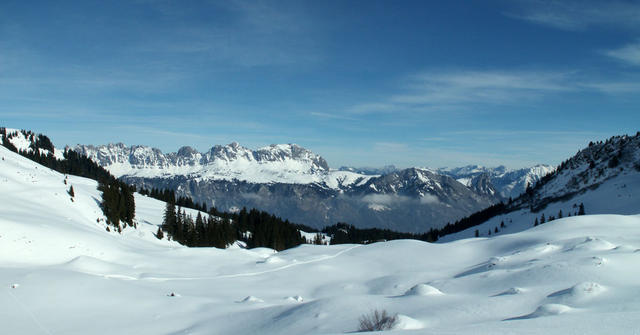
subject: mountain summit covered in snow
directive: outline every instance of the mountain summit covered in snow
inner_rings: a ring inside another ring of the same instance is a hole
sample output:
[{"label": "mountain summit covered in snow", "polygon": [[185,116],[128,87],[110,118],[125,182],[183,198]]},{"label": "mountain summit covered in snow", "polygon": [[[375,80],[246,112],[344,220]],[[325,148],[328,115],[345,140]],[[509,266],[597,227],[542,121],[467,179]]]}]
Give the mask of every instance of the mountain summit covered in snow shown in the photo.
[{"label": "mountain summit covered in snow", "polygon": [[329,177],[330,170],[326,161],[321,157],[306,149],[295,144],[285,144],[273,145],[255,150],[248,149],[234,142],[224,146],[216,145],[206,152],[201,153],[189,146],[181,147],[177,152],[164,154],[158,149],[145,146],[134,145],[129,147],[121,143],[97,146],[77,145],[72,149],[87,156],[119,177],[125,176],[151,178],[159,177],[164,178],[178,176],[186,176],[203,180],[239,180],[257,183],[272,183],[276,182],[297,183],[321,183]]}]

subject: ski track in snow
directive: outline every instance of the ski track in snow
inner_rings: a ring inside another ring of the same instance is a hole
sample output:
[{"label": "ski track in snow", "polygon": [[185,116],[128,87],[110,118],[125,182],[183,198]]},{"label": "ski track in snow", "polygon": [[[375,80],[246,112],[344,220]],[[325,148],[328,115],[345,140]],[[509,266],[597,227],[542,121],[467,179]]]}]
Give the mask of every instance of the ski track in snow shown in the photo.
[{"label": "ski track in snow", "polygon": [[52,335],[52,333],[42,324],[31,310],[25,305],[9,290],[8,289],[7,293],[11,298],[20,308],[38,327],[43,333],[50,335]]}]

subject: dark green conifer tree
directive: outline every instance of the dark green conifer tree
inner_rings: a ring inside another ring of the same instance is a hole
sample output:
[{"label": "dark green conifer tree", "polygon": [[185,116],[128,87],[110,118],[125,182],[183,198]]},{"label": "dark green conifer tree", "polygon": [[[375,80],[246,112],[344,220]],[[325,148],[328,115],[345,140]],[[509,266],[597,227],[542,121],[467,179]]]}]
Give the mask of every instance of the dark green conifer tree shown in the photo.
[{"label": "dark green conifer tree", "polygon": [[166,203],[162,227],[170,236],[174,236],[176,232],[177,226],[177,220],[175,208],[175,204],[171,201]]},{"label": "dark green conifer tree", "polygon": [[202,217],[200,212],[198,212],[197,217],[195,223],[195,237],[193,238],[195,246],[206,246],[205,228],[204,221]]}]

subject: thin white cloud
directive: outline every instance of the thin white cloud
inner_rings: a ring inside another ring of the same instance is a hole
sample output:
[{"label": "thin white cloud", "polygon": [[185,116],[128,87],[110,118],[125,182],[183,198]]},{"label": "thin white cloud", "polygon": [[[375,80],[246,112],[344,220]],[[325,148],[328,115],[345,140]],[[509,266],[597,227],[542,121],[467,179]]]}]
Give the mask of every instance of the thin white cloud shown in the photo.
[{"label": "thin white cloud", "polygon": [[640,82],[632,75],[628,75],[623,78],[601,78],[591,77],[578,71],[523,71],[490,70],[484,71],[427,72],[408,77],[405,81],[405,85],[397,92],[377,101],[366,101],[347,108],[345,112],[353,114],[408,113],[419,113],[445,111],[461,111],[472,110],[480,106],[522,106],[523,103],[540,101],[549,97],[570,93],[594,92],[615,95],[627,94],[640,92]]},{"label": "thin white cloud", "polygon": [[430,142],[440,142],[445,141],[448,139],[445,137],[427,137],[423,138],[420,138],[421,141]]},{"label": "thin white cloud", "polygon": [[319,118],[332,119],[343,120],[354,121],[357,119],[350,117],[336,114],[319,112],[310,112],[309,114],[311,115]]},{"label": "thin white cloud", "polygon": [[427,73],[417,76],[410,86],[415,93],[395,96],[390,100],[394,102],[424,104],[454,103],[461,102],[487,102],[504,103],[535,95],[539,92],[564,91],[572,90],[565,82],[568,75],[561,73],[527,72],[481,71],[462,71],[460,72],[438,73]]},{"label": "thin white cloud", "polygon": [[571,0],[557,1],[535,0],[521,0],[512,2],[516,8],[505,15],[514,18],[528,21],[534,23],[564,30],[569,30],[573,31],[584,30],[591,26],[600,25],[606,25],[627,28],[640,28],[640,3],[628,1],[581,1]]},{"label": "thin white cloud", "polygon": [[479,136],[503,137],[507,136],[508,137],[520,135],[528,135],[551,136],[570,136],[574,135],[587,136],[604,136],[605,133],[589,131],[570,131],[566,130],[560,131],[536,130],[462,130],[460,131],[452,131],[444,133],[444,134],[452,136],[464,135]]},{"label": "thin white cloud", "polygon": [[420,198],[420,203],[425,204],[440,204],[439,198],[437,196],[429,194],[426,194]]},{"label": "thin white cloud", "polygon": [[481,104],[520,104],[523,100],[536,98],[554,93],[572,91],[578,88],[570,83],[571,72],[516,71],[453,71],[451,72],[427,72],[409,77],[403,91],[390,96],[385,100],[377,102],[367,102],[353,106],[347,111],[354,114],[401,112],[411,111],[418,112],[463,108],[470,105]]},{"label": "thin white cloud", "polygon": [[595,90],[604,93],[614,95],[626,94],[635,93],[640,93],[640,81],[614,81],[610,82],[594,82],[582,84],[584,88]]},{"label": "thin white cloud", "polygon": [[[610,50],[605,52],[606,55],[613,58],[626,63],[633,65],[640,65],[640,41],[624,46],[618,49]],[[637,19],[640,20],[640,17]]]}]

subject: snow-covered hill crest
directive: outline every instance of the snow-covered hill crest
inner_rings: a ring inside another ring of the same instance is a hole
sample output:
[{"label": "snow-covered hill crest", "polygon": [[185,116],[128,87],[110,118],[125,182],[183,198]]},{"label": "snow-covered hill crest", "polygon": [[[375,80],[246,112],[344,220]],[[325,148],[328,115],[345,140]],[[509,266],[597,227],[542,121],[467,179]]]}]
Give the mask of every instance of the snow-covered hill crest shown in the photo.
[{"label": "snow-covered hill crest", "polygon": [[587,214],[638,214],[640,205],[640,132],[633,136],[616,136],[604,141],[593,143],[565,161],[551,173],[543,177],[523,194],[506,205],[504,213],[493,217],[481,224],[451,235],[445,236],[442,240],[447,241],[474,236],[485,236],[523,231],[532,227],[537,223],[542,224],[547,221],[580,213],[581,206]]},{"label": "snow-covered hill crest", "polygon": [[544,178],[537,184],[533,193],[533,201],[536,206],[540,206],[550,199],[561,198],[596,188],[604,182],[617,177],[631,175],[640,177],[640,131],[634,136],[615,136],[603,142],[590,143],[588,147],[579,151],[575,156],[563,162],[555,172]]}]

